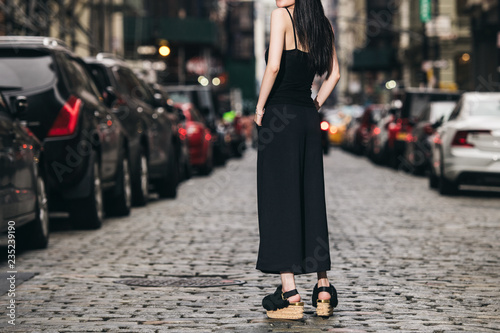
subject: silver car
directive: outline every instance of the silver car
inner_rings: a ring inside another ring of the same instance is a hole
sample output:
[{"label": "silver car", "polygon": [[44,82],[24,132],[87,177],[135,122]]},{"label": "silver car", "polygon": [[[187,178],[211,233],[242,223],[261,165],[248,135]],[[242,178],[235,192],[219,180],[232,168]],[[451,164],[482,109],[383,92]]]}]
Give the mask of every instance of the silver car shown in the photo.
[{"label": "silver car", "polygon": [[431,147],[432,151],[432,157],[430,177],[430,187],[439,188],[440,194],[454,194],[458,189],[460,185],[500,186],[500,93],[485,93],[471,92],[464,93],[449,118],[438,130],[432,141]]}]

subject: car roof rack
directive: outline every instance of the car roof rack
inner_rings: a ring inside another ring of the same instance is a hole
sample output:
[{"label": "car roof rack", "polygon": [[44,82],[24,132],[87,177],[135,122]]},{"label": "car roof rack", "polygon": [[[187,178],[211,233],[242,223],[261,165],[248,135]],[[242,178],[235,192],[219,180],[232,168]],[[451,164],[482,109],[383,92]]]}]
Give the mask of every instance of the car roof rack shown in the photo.
[{"label": "car roof rack", "polygon": [[49,47],[61,47],[68,48],[65,42],[59,39],[51,37],[35,36],[0,36],[0,43],[9,44],[18,44],[16,45],[26,44],[33,45],[33,44],[46,46]]}]

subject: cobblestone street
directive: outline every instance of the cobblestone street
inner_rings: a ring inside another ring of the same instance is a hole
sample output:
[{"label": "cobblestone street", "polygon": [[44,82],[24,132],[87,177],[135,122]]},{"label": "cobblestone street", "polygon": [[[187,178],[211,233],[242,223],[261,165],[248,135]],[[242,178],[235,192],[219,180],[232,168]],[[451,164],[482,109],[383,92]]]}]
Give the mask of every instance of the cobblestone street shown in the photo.
[{"label": "cobblestone street", "polygon": [[[305,315],[302,321],[283,321],[267,319],[260,301],[280,283],[278,276],[263,274],[255,269],[258,245],[258,232],[256,198],[256,152],[250,148],[243,159],[231,161],[208,177],[195,177],[181,185],[177,200],[152,200],[146,208],[134,208],[129,218],[107,219],[100,230],[90,231],[70,230],[64,221],[55,221],[48,250],[19,252],[16,261],[18,272],[37,272],[35,276],[16,288],[16,326],[9,325],[6,310],[9,300],[7,294],[1,296],[0,331],[5,332],[277,332],[492,332],[500,330],[500,197],[485,193],[463,193],[454,197],[445,197],[428,189],[427,179],[372,165],[366,158],[354,156],[335,149],[325,158],[326,190],[332,262],[329,278],[339,291],[339,305],[330,319],[315,317],[310,299],[315,275],[297,276],[298,289],[305,303]],[[194,277],[218,277],[246,281],[241,285],[218,287],[132,287],[115,281],[131,278]],[[6,261],[1,261],[1,274],[8,271]]]}]

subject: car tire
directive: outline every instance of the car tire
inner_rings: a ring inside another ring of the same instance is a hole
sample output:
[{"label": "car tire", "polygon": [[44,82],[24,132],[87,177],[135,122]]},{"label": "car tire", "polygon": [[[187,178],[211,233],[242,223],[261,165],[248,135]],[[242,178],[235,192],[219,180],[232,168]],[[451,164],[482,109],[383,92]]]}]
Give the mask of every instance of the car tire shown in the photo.
[{"label": "car tire", "polygon": [[439,193],[442,195],[455,195],[458,190],[458,186],[459,185],[454,182],[447,179],[444,175],[444,164],[442,152],[441,151],[440,166],[439,187]]},{"label": "car tire", "polygon": [[136,164],[137,166],[135,171],[132,176],[132,199],[133,205],[138,206],[144,206],[147,204],[149,197],[149,170],[148,161],[145,150],[142,146],[137,158]]},{"label": "car tire", "polygon": [[107,214],[114,216],[127,216],[130,214],[132,203],[132,189],[131,178],[130,165],[128,155],[125,151],[121,156],[120,160],[120,164],[117,170],[117,178],[116,187],[113,191],[114,196],[110,198],[108,205],[108,209]]},{"label": "car tire", "polygon": [[85,229],[99,229],[102,225],[104,214],[103,195],[100,171],[100,165],[95,150],[91,156],[91,176],[90,178],[92,182],[91,186],[91,190],[89,194],[86,198],[73,200],[70,203],[70,217],[72,224],[78,228]]},{"label": "car tire", "polygon": [[157,186],[157,190],[160,198],[175,198],[177,195],[177,189],[179,181],[178,180],[178,172],[179,170],[177,158],[174,147],[172,142],[169,151],[169,160],[167,170],[165,177],[158,181]]},{"label": "car tire", "polygon": [[199,171],[201,175],[206,175],[204,176],[210,175],[213,170],[213,151],[212,153],[208,152],[205,164],[201,167],[200,167]]},{"label": "car tire", "polygon": [[191,178],[192,176],[192,168],[188,157],[185,157],[183,168],[183,176],[182,178],[183,180],[187,180]]},{"label": "car tire", "polygon": [[44,180],[38,172],[36,179],[37,198],[36,207],[36,219],[24,226],[19,231],[21,247],[27,249],[43,249],[47,247],[49,239],[50,229],[48,206]]}]

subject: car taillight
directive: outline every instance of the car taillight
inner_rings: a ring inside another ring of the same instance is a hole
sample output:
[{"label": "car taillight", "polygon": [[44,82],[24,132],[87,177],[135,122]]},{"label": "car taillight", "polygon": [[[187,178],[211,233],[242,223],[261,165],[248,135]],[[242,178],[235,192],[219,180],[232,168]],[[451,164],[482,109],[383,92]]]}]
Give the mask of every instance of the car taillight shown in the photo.
[{"label": "car taillight", "polygon": [[375,135],[379,135],[381,132],[380,128],[379,127],[375,127],[373,130],[373,134]]},{"label": "car taillight", "polygon": [[186,129],[181,127],[181,128],[178,129],[179,136],[181,140],[184,140],[185,139],[187,134],[187,130]]},{"label": "car taillight", "polygon": [[487,130],[474,130],[470,131],[457,131],[454,137],[452,142],[452,146],[456,146],[466,148],[470,148],[475,146],[471,143],[467,141],[467,136],[471,134],[486,133],[491,133],[491,131]]},{"label": "car taillight", "polygon": [[323,131],[327,131],[329,128],[329,123],[326,121],[322,121],[321,124],[321,128]]},{"label": "car taillight", "polygon": [[338,128],[337,127],[332,125],[330,128],[330,133],[332,134],[336,134],[338,132]]},{"label": "car taillight", "polygon": [[74,96],[71,96],[60,111],[50,130],[49,131],[47,136],[50,137],[66,136],[71,135],[75,132],[78,121],[80,111],[82,102],[80,99]]},{"label": "car taillight", "polygon": [[205,135],[205,139],[206,141],[210,141],[212,138],[211,134],[210,133],[206,133]]}]

